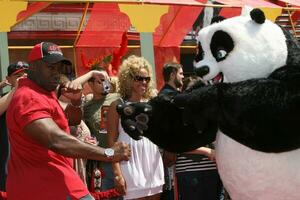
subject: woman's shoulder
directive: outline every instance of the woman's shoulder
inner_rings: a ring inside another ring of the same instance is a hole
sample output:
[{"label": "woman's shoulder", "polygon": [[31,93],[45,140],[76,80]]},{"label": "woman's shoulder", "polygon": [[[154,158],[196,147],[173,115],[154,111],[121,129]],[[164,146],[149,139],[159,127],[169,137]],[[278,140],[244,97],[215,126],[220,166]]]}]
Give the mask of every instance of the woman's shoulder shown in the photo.
[{"label": "woman's shoulder", "polygon": [[123,103],[124,101],[123,102],[122,98],[117,98],[119,99],[115,99],[115,100],[111,102],[110,106],[113,107],[115,107],[119,104]]},{"label": "woman's shoulder", "polygon": [[103,104],[104,106],[108,106],[112,104],[113,102],[117,101],[121,98],[119,94],[120,93],[109,93],[105,98],[105,100]]}]

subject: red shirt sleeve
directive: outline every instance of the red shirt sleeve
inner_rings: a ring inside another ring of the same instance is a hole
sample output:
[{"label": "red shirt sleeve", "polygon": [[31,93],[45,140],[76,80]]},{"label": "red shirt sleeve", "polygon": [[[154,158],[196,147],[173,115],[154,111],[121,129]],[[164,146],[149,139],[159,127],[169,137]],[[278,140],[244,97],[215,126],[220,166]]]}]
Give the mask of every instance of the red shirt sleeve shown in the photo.
[{"label": "red shirt sleeve", "polygon": [[46,99],[38,97],[28,97],[24,95],[18,100],[21,102],[16,103],[17,106],[15,107],[14,118],[22,130],[25,126],[34,121],[39,119],[46,118],[50,118],[52,117],[51,113],[53,112]]}]

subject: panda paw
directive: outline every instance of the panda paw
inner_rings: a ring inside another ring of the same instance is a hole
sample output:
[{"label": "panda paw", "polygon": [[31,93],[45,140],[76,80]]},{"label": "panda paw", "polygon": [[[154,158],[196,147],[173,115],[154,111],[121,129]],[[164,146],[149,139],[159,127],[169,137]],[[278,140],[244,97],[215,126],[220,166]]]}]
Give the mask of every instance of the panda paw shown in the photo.
[{"label": "panda paw", "polygon": [[117,105],[117,111],[121,117],[121,123],[124,130],[129,136],[136,140],[137,140],[141,139],[144,134],[144,132],[149,129],[148,128],[149,116],[151,116],[152,112],[152,106],[144,102],[140,102],[136,103],[122,103]]}]

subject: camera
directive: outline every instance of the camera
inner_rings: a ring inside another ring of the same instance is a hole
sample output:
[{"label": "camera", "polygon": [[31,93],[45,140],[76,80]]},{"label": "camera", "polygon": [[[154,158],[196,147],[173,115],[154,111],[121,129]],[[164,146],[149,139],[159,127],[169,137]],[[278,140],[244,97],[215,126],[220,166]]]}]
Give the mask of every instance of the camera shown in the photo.
[{"label": "camera", "polygon": [[110,82],[107,80],[103,81],[102,80],[103,93],[101,94],[106,95],[110,92],[111,87]]}]

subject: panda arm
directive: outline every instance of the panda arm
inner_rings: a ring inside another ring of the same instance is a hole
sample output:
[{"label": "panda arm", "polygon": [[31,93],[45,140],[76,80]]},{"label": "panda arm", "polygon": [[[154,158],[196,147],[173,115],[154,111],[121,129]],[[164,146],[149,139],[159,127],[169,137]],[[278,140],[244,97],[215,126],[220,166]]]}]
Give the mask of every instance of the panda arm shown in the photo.
[{"label": "panda arm", "polygon": [[[188,124],[184,123],[182,115],[183,115],[183,110],[172,103],[173,94],[163,94],[152,99],[147,103],[143,102],[127,104],[121,104],[116,108],[121,117],[121,122],[124,129],[133,139],[139,139],[143,136],[149,138],[154,143],[165,150],[172,152],[176,152],[180,153],[193,150],[210,143],[214,141],[215,139],[217,129],[217,125],[214,126],[214,130],[208,129],[210,133],[203,134],[202,132],[199,133],[197,128],[192,124]],[[139,120],[140,116],[148,116],[148,120]],[[150,112],[145,112],[146,107],[152,108]],[[129,112],[128,110],[133,110]]]},{"label": "panda arm", "polygon": [[212,86],[208,86],[197,89],[188,94],[182,94],[190,97],[186,102],[185,110],[189,113],[185,116],[190,116],[190,120],[197,126],[197,124],[207,125],[216,121],[221,131],[225,134],[239,142],[251,148],[266,152],[282,152],[300,147],[300,135],[295,134],[300,131],[300,91],[290,83],[294,81],[285,78],[280,80],[271,78],[265,79],[255,79],[234,83],[222,83]]},{"label": "panda arm", "polygon": [[149,102],[152,107],[152,115],[149,121],[148,129],[144,131],[144,136],[148,137],[151,140],[156,144],[167,151],[180,153],[196,149],[207,144],[209,144],[214,141],[216,136],[217,126],[215,125],[213,130],[210,129],[206,134],[202,134],[202,132],[198,132],[197,128],[191,124],[186,124],[183,120],[183,110],[179,108],[173,103],[171,102],[172,96],[169,100],[166,95],[160,95]]}]

